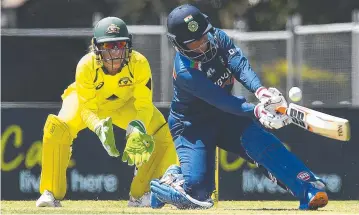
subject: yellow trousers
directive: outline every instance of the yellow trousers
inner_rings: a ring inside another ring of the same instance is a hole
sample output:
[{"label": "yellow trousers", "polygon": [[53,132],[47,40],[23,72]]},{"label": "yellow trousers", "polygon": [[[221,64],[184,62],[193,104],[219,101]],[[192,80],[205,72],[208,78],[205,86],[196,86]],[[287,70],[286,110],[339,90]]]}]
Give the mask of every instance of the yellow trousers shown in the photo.
[{"label": "yellow trousers", "polygon": [[[71,149],[72,140],[76,138],[78,133],[86,127],[81,118],[78,100],[76,90],[66,96],[63,100],[62,107],[57,117],[53,116],[58,120],[47,120],[44,130],[43,148],[42,155],[42,168],[40,184],[40,193],[47,190],[53,193],[56,199],[62,200],[66,193],[66,171],[71,153]],[[155,149],[148,162],[139,167],[136,174],[133,179],[130,190],[130,195],[137,199],[150,190],[149,184],[152,179],[161,177],[169,166],[177,163],[177,157],[174,144],[166,121],[161,112],[155,106],[153,116],[151,120],[150,125],[147,129],[148,134],[153,135],[155,142]],[[111,117],[115,125],[126,130],[128,123],[136,118],[136,112],[132,99],[122,107],[116,110],[108,111],[99,111],[99,118]],[[61,132],[56,131],[56,124],[61,124]],[[62,138],[67,135],[71,138]],[[66,133],[64,130],[68,130],[68,135]],[[51,134],[56,132],[56,135]],[[99,139],[98,144],[101,144]]]}]

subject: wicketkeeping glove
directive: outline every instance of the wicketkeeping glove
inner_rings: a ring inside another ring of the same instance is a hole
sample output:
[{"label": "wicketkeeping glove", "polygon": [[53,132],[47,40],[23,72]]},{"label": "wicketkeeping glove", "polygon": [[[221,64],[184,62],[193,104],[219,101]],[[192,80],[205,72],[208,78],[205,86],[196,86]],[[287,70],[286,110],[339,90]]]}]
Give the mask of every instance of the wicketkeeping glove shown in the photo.
[{"label": "wicketkeeping glove", "polygon": [[147,162],[149,159],[153,151],[155,146],[153,137],[147,134],[145,127],[142,122],[138,120],[135,120],[130,122],[127,128],[126,133],[126,140],[127,138],[126,146],[123,153],[122,160],[123,162],[127,162],[131,166],[135,164],[138,167]]},{"label": "wicketkeeping glove", "polygon": [[95,132],[99,138],[102,143],[103,146],[109,155],[113,157],[118,157],[120,154],[116,147],[115,142],[114,134],[113,130],[112,119],[109,117],[107,117],[107,118],[100,121],[95,127]]},{"label": "wicketkeeping glove", "polygon": [[273,114],[266,110],[264,106],[264,104],[260,103],[258,104],[257,104],[254,110],[254,115],[255,113],[256,118],[258,118],[261,124],[267,128],[272,129],[278,129],[283,127],[291,123],[291,119],[286,115],[278,114]]}]

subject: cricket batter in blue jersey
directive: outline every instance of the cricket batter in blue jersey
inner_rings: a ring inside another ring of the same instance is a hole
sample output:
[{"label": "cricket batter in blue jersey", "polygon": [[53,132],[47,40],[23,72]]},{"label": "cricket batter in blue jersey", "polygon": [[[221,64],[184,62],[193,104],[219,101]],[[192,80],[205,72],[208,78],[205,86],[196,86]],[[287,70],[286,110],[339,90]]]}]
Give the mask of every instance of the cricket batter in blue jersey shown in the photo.
[{"label": "cricket batter in blue jersey", "polygon": [[[264,87],[240,49],[234,45],[232,41],[225,32],[211,25],[207,16],[202,13],[194,6],[186,4],[176,8],[169,14],[167,22],[168,37],[177,52],[174,62],[173,78],[174,92],[168,122],[180,162],[180,166],[171,166],[160,180],[152,180],[151,185],[151,207],[160,208],[165,204],[171,204],[181,209],[208,208],[213,207],[213,202],[210,197],[214,189],[215,151],[216,146],[228,151],[233,152],[267,170],[268,174],[272,180],[292,193],[300,201],[299,209],[308,210],[314,210],[325,206],[328,201],[324,183],[294,155],[288,151],[278,138],[266,131],[264,127],[271,129],[278,129],[290,123],[290,119],[286,116],[277,114],[275,109],[280,106],[287,106],[286,100],[277,89]],[[234,78],[256,95],[259,101],[257,105],[247,103],[245,98],[233,96],[231,92]]]}]

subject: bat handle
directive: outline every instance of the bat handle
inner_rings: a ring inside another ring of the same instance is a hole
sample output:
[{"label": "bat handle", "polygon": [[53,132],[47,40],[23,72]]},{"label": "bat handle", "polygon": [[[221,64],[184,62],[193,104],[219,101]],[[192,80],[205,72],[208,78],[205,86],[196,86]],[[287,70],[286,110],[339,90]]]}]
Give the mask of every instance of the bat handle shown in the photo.
[{"label": "bat handle", "polygon": [[283,106],[279,106],[281,107],[277,107],[276,110],[277,112],[282,114],[285,115],[287,110],[287,108]]}]

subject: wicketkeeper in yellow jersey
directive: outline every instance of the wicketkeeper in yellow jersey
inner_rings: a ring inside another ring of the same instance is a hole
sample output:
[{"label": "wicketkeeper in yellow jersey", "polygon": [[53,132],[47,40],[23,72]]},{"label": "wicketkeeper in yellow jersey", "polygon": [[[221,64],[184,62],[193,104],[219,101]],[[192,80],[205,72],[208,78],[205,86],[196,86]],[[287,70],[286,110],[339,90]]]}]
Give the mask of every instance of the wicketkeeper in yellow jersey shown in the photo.
[{"label": "wicketkeeper in yellow jersey", "polygon": [[75,82],[68,87],[62,96],[63,102],[62,107],[58,115],[49,115],[45,124],[44,129],[42,156],[42,168],[40,184],[40,190],[41,196],[36,203],[37,206],[47,206],[54,207],[61,206],[60,201],[66,194],[66,171],[71,154],[71,146],[79,131],[87,127],[97,135],[110,156],[116,157],[121,156],[115,145],[113,129],[113,123],[126,131],[126,145],[121,159],[131,165],[136,165],[138,170],[131,184],[129,206],[149,206],[149,184],[152,179],[160,177],[171,164],[175,164],[177,160],[175,149],[170,132],[165,119],[158,109],[152,104],[151,73],[149,63],[145,57],[132,49],[132,38],[128,31],[126,24],[121,19],[114,17],[108,17],[99,21],[95,27],[91,51],[82,58],[77,65]]}]

